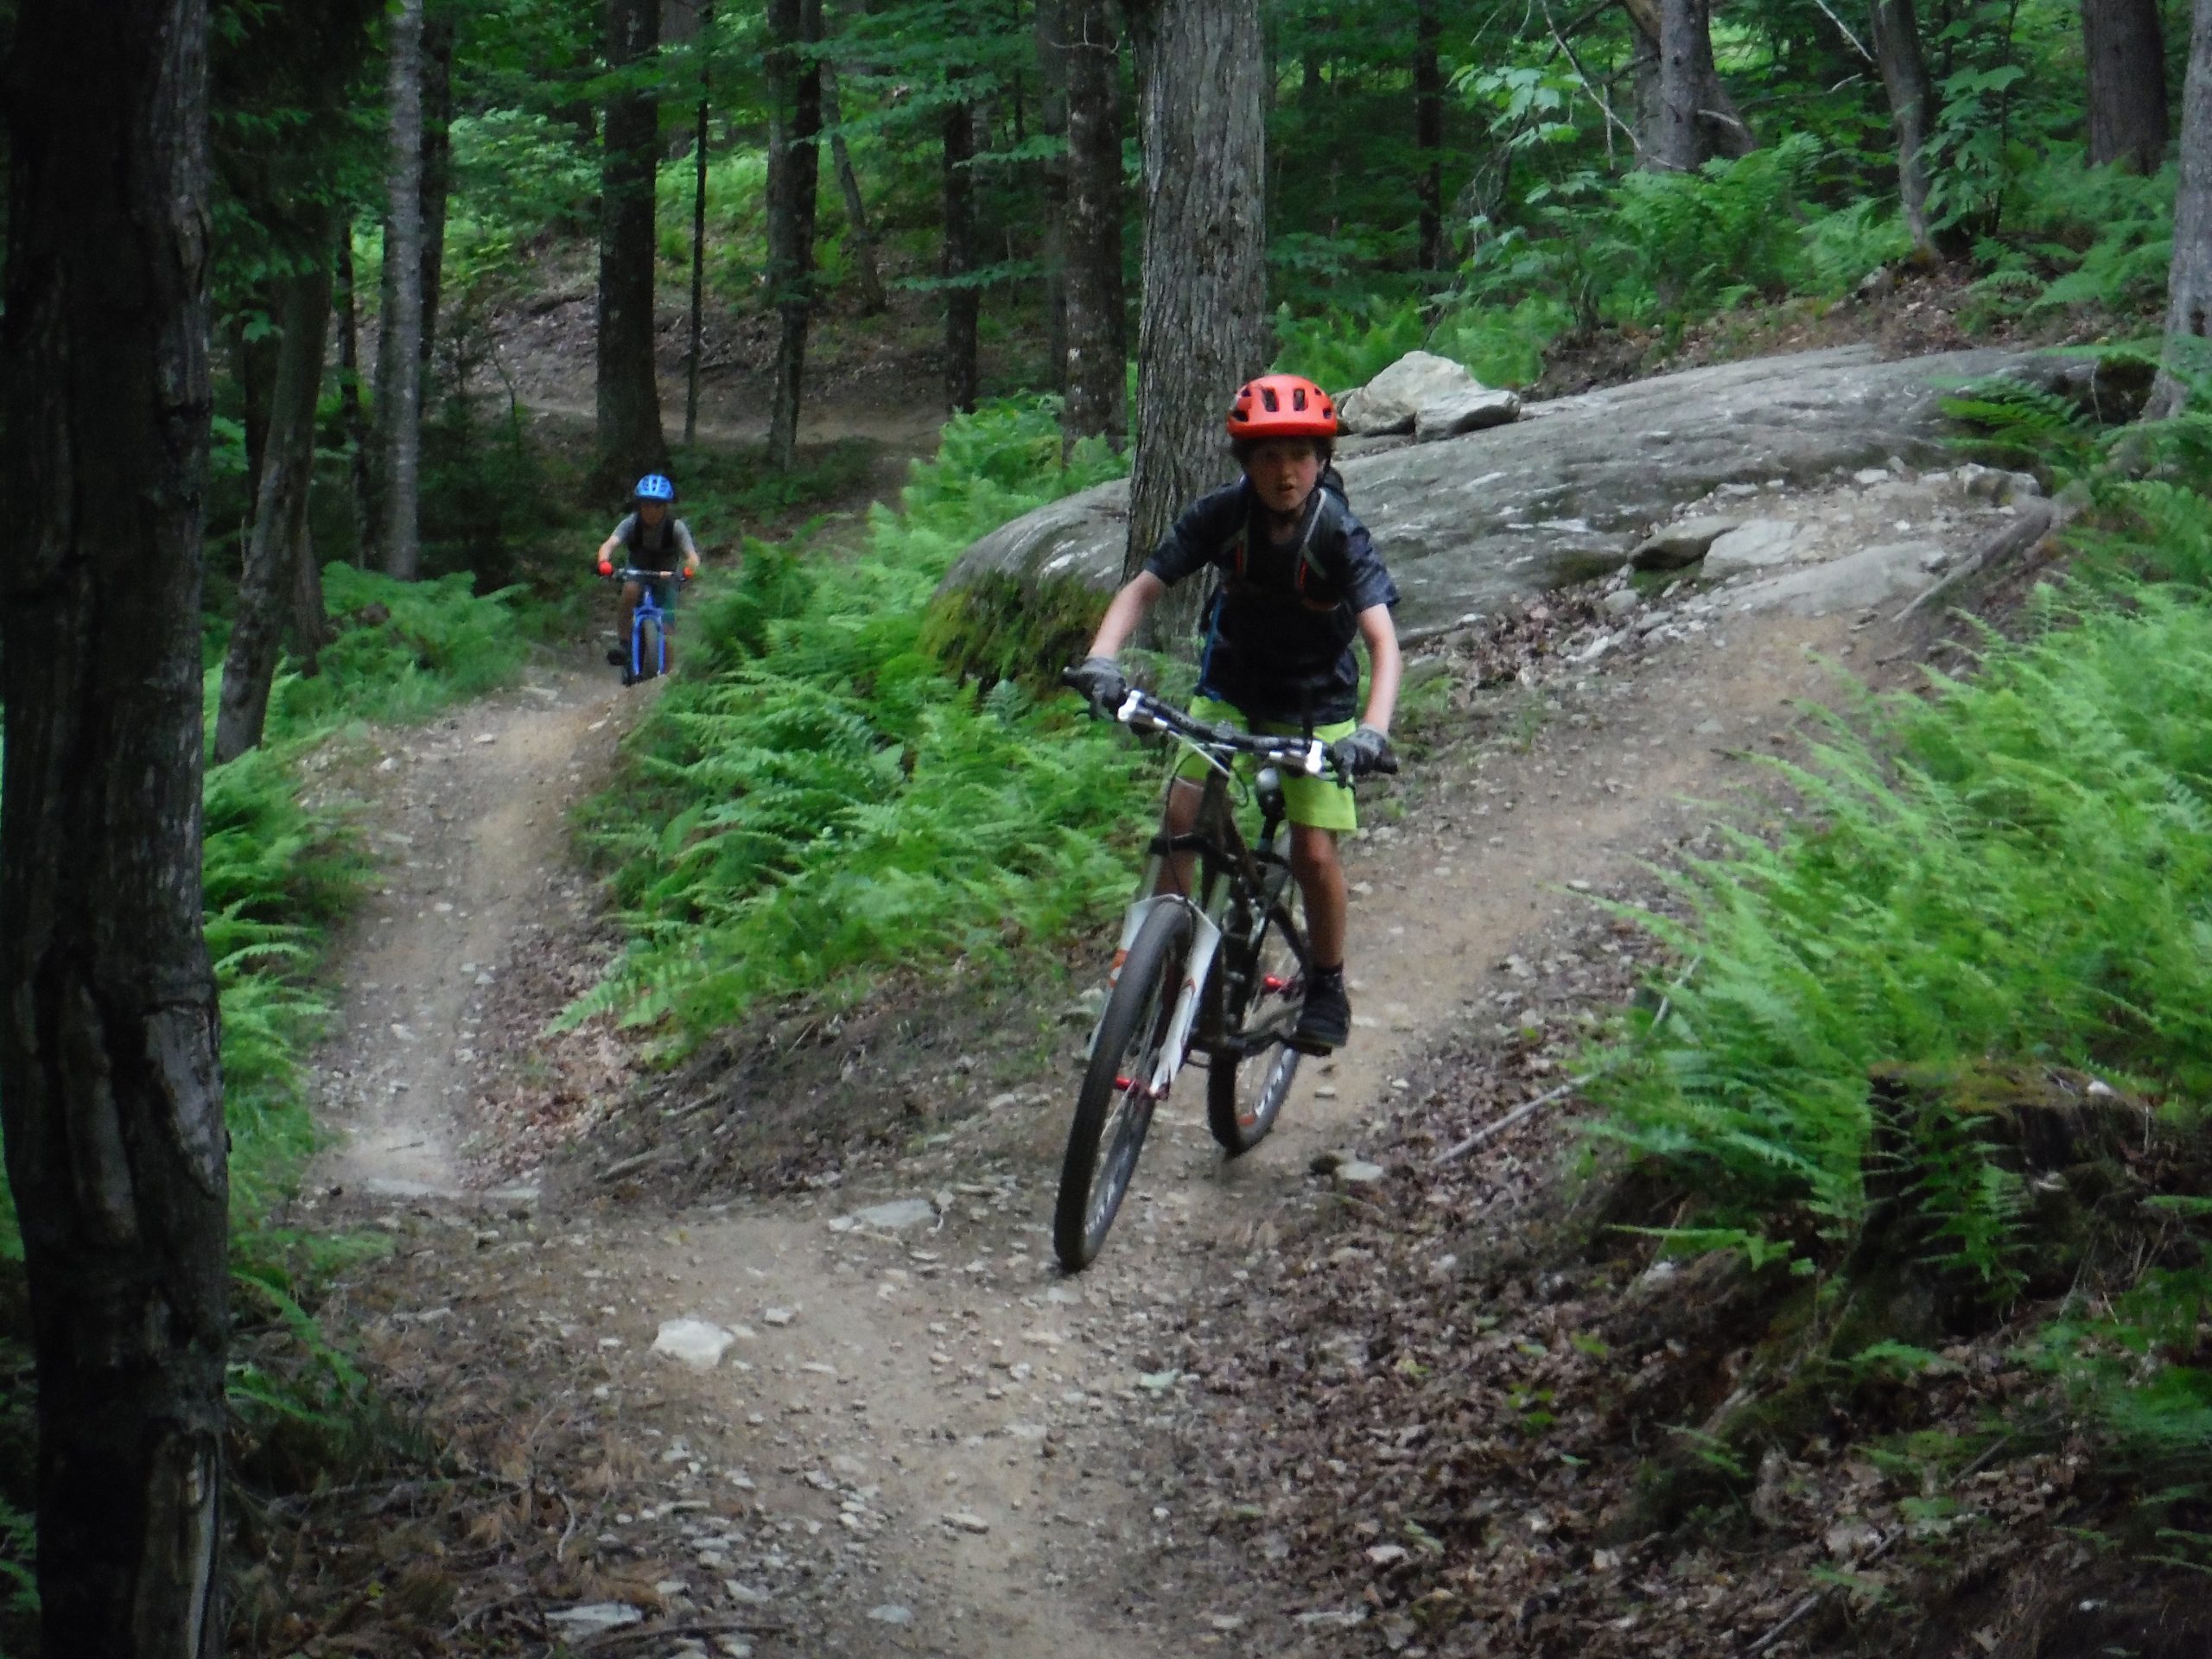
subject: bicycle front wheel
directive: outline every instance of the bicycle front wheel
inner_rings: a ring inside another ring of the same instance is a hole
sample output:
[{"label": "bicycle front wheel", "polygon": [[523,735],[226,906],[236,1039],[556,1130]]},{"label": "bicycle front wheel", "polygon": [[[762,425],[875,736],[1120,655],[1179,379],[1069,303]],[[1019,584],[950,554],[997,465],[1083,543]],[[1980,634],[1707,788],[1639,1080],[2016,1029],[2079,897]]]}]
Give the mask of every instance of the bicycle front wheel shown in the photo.
[{"label": "bicycle front wheel", "polygon": [[637,620],[636,627],[634,677],[639,682],[656,677],[662,672],[663,646],[662,626],[657,617],[644,616]]},{"label": "bicycle front wheel", "polygon": [[1257,1043],[1255,1051],[1230,1046],[1214,1052],[1208,1072],[1208,1124],[1213,1136],[1232,1159],[1251,1149],[1270,1132],[1295,1078],[1301,1054],[1281,1041],[1297,1022],[1303,999],[1307,951],[1294,914],[1297,900],[1294,889],[1268,910],[1252,944],[1249,961],[1242,964],[1240,1006],[1224,1010],[1230,1044]]},{"label": "bicycle front wheel", "polygon": [[1192,912],[1181,903],[1160,904],[1148,914],[1127,956],[1102,1020],[1078,1097],[1064,1163],[1054,1219],[1054,1246],[1060,1263],[1069,1272],[1079,1271],[1095,1259],[1125,1194],[1157,1101],[1150,1090],[1173,1013],[1192,930]]}]

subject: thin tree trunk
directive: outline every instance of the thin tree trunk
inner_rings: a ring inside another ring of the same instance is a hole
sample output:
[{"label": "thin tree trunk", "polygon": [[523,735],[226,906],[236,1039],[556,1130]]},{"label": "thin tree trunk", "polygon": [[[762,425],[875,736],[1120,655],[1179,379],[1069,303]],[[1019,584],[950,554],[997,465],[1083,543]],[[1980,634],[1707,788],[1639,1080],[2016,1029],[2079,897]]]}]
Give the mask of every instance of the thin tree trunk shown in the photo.
[{"label": "thin tree trunk", "polygon": [[1444,82],[1440,55],[1441,29],[1437,0],[1417,0],[1414,73],[1415,100],[1415,145],[1419,158],[1419,259],[1422,270],[1440,271],[1444,264],[1442,160],[1444,102]]},{"label": "thin tree trunk", "polygon": [[[600,485],[610,494],[625,488],[642,473],[664,469],[668,455],[662,426],[655,353],[655,177],[659,152],[657,100],[649,90],[626,88],[609,94],[604,116],[598,307],[595,346],[597,436]],[[655,55],[658,43],[660,0],[604,0],[604,54],[610,72],[628,70]]]},{"label": "thin tree trunk", "polygon": [[1699,113],[1705,88],[1713,76],[1707,0],[1662,0],[1659,41],[1659,114],[1656,147],[1649,158],[1661,169],[1681,172],[1694,171],[1707,156]]},{"label": "thin tree trunk", "polygon": [[2158,0],[2082,0],[2087,79],[2088,162],[2094,167],[2121,162],[2138,173],[2152,174],[2163,164],[2168,146],[2171,122],[2166,82],[2164,50]]},{"label": "thin tree trunk", "polygon": [[215,763],[231,760],[260,742],[286,614],[293,597],[298,535],[312,477],[316,407],[321,385],[333,281],[325,262],[287,282],[282,319],[283,334],[270,411],[270,435],[221,681],[214,744]]},{"label": "thin tree trunk", "polygon": [[[1258,0],[1129,0],[1125,8],[1140,65],[1145,200],[1142,296],[1139,339],[1139,420],[1125,569],[1133,574],[1192,499],[1234,475],[1221,424],[1236,386],[1262,368],[1266,361],[1264,52]],[[1199,584],[1186,582],[1156,612],[1155,639],[1185,654],[1193,647]]]},{"label": "thin tree trunk", "polygon": [[423,0],[400,0],[391,19],[390,54],[391,156],[385,289],[388,299],[382,322],[378,397],[378,423],[385,437],[381,486],[383,562],[387,575],[410,582],[419,575],[417,479],[420,456],[422,301],[422,78],[420,55],[423,22]]},{"label": "thin tree trunk", "polygon": [[1103,436],[1117,452],[1128,443],[1126,365],[1128,358],[1123,269],[1123,170],[1120,35],[1105,0],[1064,0],[1067,47],[1068,194],[1065,249],[1066,338],[1065,436],[1069,446],[1083,437]]},{"label": "thin tree trunk", "polygon": [[320,671],[320,652],[329,641],[329,627],[321,567],[315,551],[308,515],[311,490],[302,490],[297,499],[293,613],[294,629],[302,677],[315,677]]},{"label": "thin tree trunk", "polygon": [[0,448],[0,506],[16,537],[0,591],[0,1130],[20,1228],[36,1370],[36,1553],[43,1652],[55,1658],[213,1659],[221,1653],[229,1204],[214,980],[202,937],[200,621],[208,417],[207,0],[119,0],[97,7],[29,0],[16,10],[4,103],[10,182],[0,385],[10,441]]},{"label": "thin tree trunk", "polygon": [[687,382],[683,442],[688,446],[696,443],[703,336],[703,286],[709,173],[709,147],[711,107],[711,46],[713,25],[713,0],[702,0],[696,48],[701,57],[700,92],[695,131],[695,193],[692,229],[692,258],[687,359]]},{"label": "thin tree trunk", "polygon": [[844,134],[841,130],[843,117],[834,67],[825,60],[821,67],[824,119],[830,130],[832,156],[848,219],[848,240],[861,290],[863,313],[874,315],[887,308],[887,301],[880,274],[880,261],[859,181]]},{"label": "thin tree trunk", "polygon": [[1891,108],[1897,138],[1901,202],[1916,263],[1932,265],[1939,257],[1929,219],[1928,200],[1931,186],[1924,152],[1936,111],[1935,94],[1923,51],[1914,0],[1873,0],[1872,13],[1874,48]]},{"label": "thin tree trunk", "polygon": [[1067,222],[1070,186],[1068,158],[1065,151],[1068,126],[1068,52],[1066,37],[1068,0],[1035,0],[1033,22],[1034,46],[1039,66],[1038,119],[1039,135],[1062,147],[1042,163],[1039,174],[1043,206],[1040,245],[1045,270],[1044,303],[1048,372],[1052,387],[1065,400],[1068,389]]},{"label": "thin tree trunk", "polygon": [[772,466],[787,470],[794,465],[813,298],[814,245],[819,176],[819,137],[822,123],[820,62],[807,48],[820,41],[820,0],[771,0],[768,11],[771,43],[770,83],[774,107],[783,117],[779,133],[772,137],[769,191],[769,296],[779,317],[779,340],[771,406],[769,457]]},{"label": "thin tree trunk", "polygon": [[433,360],[442,296],[442,263],[451,183],[451,124],[454,113],[453,69],[456,29],[451,17],[425,17],[423,44],[423,86],[421,269],[422,322],[418,360],[426,378]]},{"label": "thin tree trunk", "polygon": [[2173,371],[2179,352],[2190,351],[2192,360],[2181,364],[2201,378],[2212,369],[2212,353],[2179,345],[2183,339],[2197,341],[2212,334],[2212,0],[2195,0],[2190,53],[2183,99],[2180,173],[2165,333],[2168,367],[2160,375],[2146,412],[2153,419],[2177,414],[2188,401],[2189,387]]},{"label": "thin tree trunk", "polygon": [[335,280],[340,317],[340,399],[342,422],[348,445],[352,519],[355,538],[355,563],[365,569],[374,563],[377,545],[375,487],[372,463],[372,443],[360,396],[359,347],[355,270],[353,251],[353,226],[350,217],[339,226],[335,254]]},{"label": "thin tree trunk", "polygon": [[951,285],[945,288],[944,353],[945,391],[949,408],[957,412],[974,409],[979,392],[979,296],[977,289],[959,281],[975,271],[976,226],[972,159],[975,154],[975,105],[957,97],[943,111],[942,237],[940,274]]},{"label": "thin tree trunk", "polygon": [[[270,406],[278,351],[274,333],[250,340],[245,318],[239,318],[232,332],[232,367],[239,384],[245,457],[249,524],[257,494],[267,448]],[[264,284],[256,290],[255,299],[271,314],[281,308],[280,289]]]}]

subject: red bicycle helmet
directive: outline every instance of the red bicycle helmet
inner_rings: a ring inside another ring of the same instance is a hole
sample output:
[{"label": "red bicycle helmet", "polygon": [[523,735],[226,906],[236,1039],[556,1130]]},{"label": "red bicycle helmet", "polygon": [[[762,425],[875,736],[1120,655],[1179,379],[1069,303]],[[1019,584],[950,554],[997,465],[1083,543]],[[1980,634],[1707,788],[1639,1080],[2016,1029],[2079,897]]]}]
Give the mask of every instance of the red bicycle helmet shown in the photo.
[{"label": "red bicycle helmet", "polygon": [[1255,378],[1241,388],[1227,421],[1227,431],[1233,441],[1260,442],[1273,439],[1328,439],[1336,437],[1340,430],[1333,401],[1317,384],[1296,375],[1277,372]]}]

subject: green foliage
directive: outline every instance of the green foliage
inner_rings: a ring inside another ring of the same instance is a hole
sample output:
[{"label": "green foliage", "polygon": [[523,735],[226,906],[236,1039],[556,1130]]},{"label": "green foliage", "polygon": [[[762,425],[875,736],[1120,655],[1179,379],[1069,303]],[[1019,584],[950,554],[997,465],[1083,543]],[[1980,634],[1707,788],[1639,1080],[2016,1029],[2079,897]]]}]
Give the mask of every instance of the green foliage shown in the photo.
[{"label": "green foliage", "polygon": [[486,277],[516,278],[529,248],[549,232],[582,231],[593,221],[600,186],[598,161],[573,123],[531,109],[498,108],[454,117],[450,129],[452,185],[447,232],[448,274],[456,287],[465,289]]},{"label": "green foliage", "polygon": [[1530,385],[1542,375],[1545,353],[1573,319],[1559,302],[1540,293],[1509,306],[1474,302],[1449,303],[1433,321],[1418,299],[1389,302],[1376,296],[1353,311],[1327,311],[1302,318],[1294,316],[1287,304],[1279,308],[1274,322],[1279,347],[1276,367],[1300,373],[1340,392],[1363,385],[1406,353],[1419,349],[1457,361],[1488,386]]},{"label": "green foliage", "polygon": [[1975,251],[1987,270],[1977,288],[1991,314],[2017,311],[2031,315],[2057,309],[2101,311],[2122,319],[2151,320],[2162,308],[2171,261],[2177,169],[2171,166],[2147,178],[2117,167],[2089,169],[2077,145],[2060,145],[2041,157],[2019,180],[2005,236],[1984,238]]},{"label": "green foliage", "polygon": [[310,679],[289,671],[279,676],[270,698],[270,728],[280,734],[302,733],[342,720],[406,722],[512,683],[519,671],[526,649],[512,610],[512,589],[477,596],[470,575],[460,572],[432,581],[408,583],[334,562],[323,567],[326,601],[336,636],[321,654],[320,674]]},{"label": "green foliage", "polygon": [[930,594],[953,556],[976,537],[1026,509],[1111,474],[1117,459],[1086,448],[1062,471],[1058,430],[1049,404],[993,404],[949,424],[937,461],[915,464],[899,514],[874,510],[863,550],[849,559],[753,543],[741,582],[700,607],[687,665],[631,744],[625,779],[594,810],[595,840],[621,864],[616,887],[632,916],[632,944],[610,976],[569,1017],[617,1007],[636,1020],[668,1017],[684,1041],[738,1016],[760,998],[817,988],[904,963],[930,973],[1000,953],[1014,939],[1058,935],[1125,891],[1128,872],[1121,836],[1133,816],[1129,751],[1085,726],[1064,698],[1041,704],[1009,682],[979,700],[922,648]]}]

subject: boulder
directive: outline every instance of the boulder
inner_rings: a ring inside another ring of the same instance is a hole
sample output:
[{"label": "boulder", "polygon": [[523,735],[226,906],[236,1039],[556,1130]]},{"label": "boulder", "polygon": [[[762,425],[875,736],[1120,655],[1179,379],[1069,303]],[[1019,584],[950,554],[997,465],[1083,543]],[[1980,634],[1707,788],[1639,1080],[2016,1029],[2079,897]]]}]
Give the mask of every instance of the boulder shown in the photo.
[{"label": "boulder", "polygon": [[1339,424],[1346,436],[1361,436],[1411,435],[1414,429],[1416,412],[1412,407],[1372,398],[1365,387],[1343,393],[1337,401]]},{"label": "boulder", "polygon": [[1795,558],[1799,526],[1795,521],[1755,518],[1714,539],[1703,562],[1702,574],[1705,579],[1717,581],[1790,563]]},{"label": "boulder", "polygon": [[1741,516],[1705,515],[1657,528],[1630,551],[1630,563],[1639,571],[1665,571],[1684,568],[1705,557],[1713,543],[1745,522]]},{"label": "boulder", "polygon": [[[1402,592],[1401,628],[1440,625],[1619,567],[1643,530],[1728,484],[1758,486],[1776,478],[1802,487],[1898,456],[1916,466],[1949,465],[1941,399],[1960,379],[2005,373],[2044,388],[2063,385],[2074,366],[2061,358],[1979,350],[1885,363],[1872,347],[1858,346],[1710,366],[1526,407],[1519,422],[1446,440],[1345,454],[1340,464],[1356,513],[1370,526]],[[1128,485],[1122,480],[1052,504],[999,529],[968,549],[945,578],[951,588],[991,575],[1012,576],[1026,588],[1070,579],[1104,589],[1118,582],[1128,530]]]},{"label": "boulder", "polygon": [[1854,553],[1753,583],[1736,592],[1733,608],[1755,613],[1787,609],[1799,615],[1814,616],[1869,608],[1916,594],[1932,584],[1952,556],[1948,550],[1933,542],[1914,541],[1868,547]]},{"label": "boulder", "polygon": [[1419,442],[1431,442],[1511,422],[1520,415],[1522,404],[1517,393],[1485,388],[1469,371],[1454,360],[1416,350],[1391,365],[1364,386],[1338,398],[1338,418],[1348,435],[1368,435],[1412,433]]},{"label": "boulder", "polygon": [[1519,417],[1522,405],[1519,395],[1509,390],[1493,390],[1471,383],[1468,388],[1424,402],[1416,411],[1414,432],[1416,442],[1430,442],[1510,423]]}]

